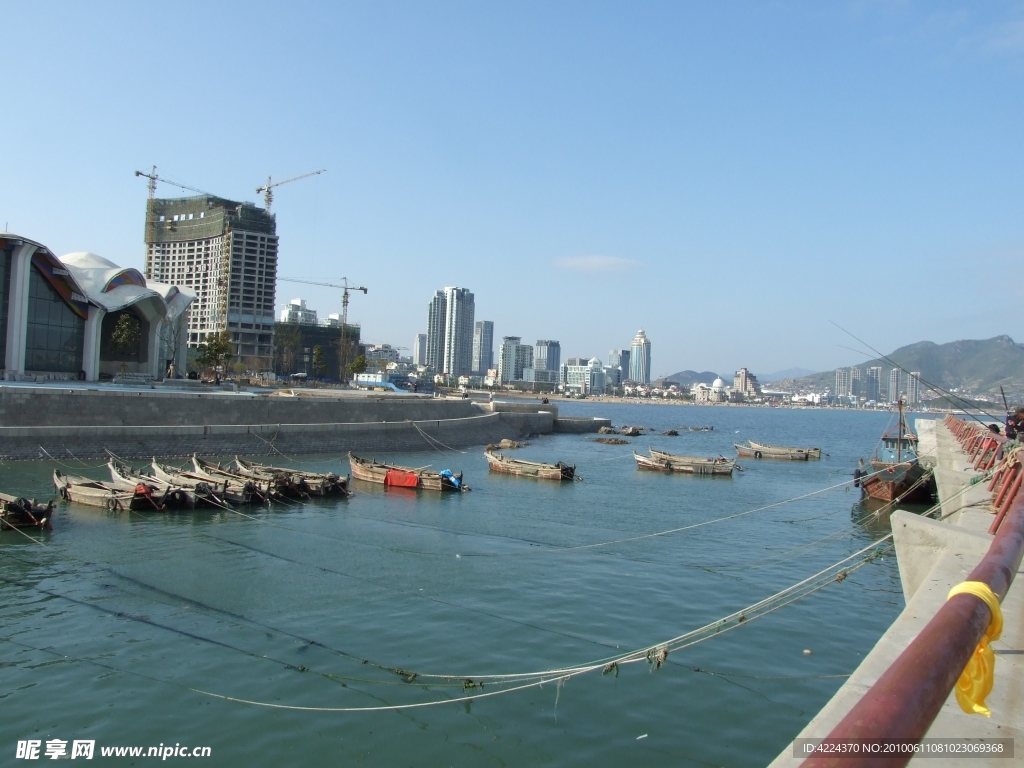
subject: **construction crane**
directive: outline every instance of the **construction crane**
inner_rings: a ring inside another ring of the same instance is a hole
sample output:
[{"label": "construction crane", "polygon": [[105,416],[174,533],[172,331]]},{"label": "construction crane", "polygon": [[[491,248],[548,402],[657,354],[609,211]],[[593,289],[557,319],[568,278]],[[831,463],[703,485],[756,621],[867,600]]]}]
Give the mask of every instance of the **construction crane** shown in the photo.
[{"label": "construction crane", "polygon": [[326,169],[321,169],[281,181],[273,182],[272,177],[268,176],[267,184],[256,188],[256,193],[264,193],[265,209],[269,215],[273,199],[273,188],[281,185],[326,172]]},{"label": "construction crane", "polygon": [[148,191],[150,200],[155,199],[157,181],[173,185],[183,189],[205,195],[213,196],[208,192],[160,177],[156,173],[156,166],[153,166],[150,173],[136,170],[134,173],[136,177],[144,177],[148,179]]},{"label": "construction crane", "polygon": [[340,348],[340,363],[342,380],[347,382],[347,352],[348,348],[347,337],[347,316],[350,291],[362,291],[364,295],[369,293],[367,288],[351,284],[346,277],[340,278],[340,284],[299,278],[277,277],[278,280],[283,281],[329,287],[342,289],[342,309],[341,324],[342,330]]}]

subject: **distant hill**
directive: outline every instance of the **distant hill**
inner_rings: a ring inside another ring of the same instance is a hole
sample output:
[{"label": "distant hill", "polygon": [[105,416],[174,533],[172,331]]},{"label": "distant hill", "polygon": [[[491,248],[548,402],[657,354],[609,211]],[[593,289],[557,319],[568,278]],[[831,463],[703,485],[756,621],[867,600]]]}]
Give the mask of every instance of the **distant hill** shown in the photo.
[{"label": "distant hill", "polygon": [[[929,400],[932,395],[928,390],[926,382],[934,383],[947,390],[957,389],[961,394],[999,399],[999,386],[1003,386],[1009,399],[1019,402],[1024,399],[1024,345],[1015,343],[1009,336],[1004,335],[985,340],[962,340],[939,345],[929,341],[923,341],[900,348],[887,356],[906,371],[920,371],[922,379],[922,397]],[[820,391],[835,388],[835,369],[806,376],[789,378],[774,382],[775,388]],[[878,366],[882,368],[882,390],[886,389],[892,364],[878,358],[855,364],[864,371],[870,367]]]},{"label": "distant hill", "polygon": [[788,379],[793,379],[808,376],[814,374],[815,370],[796,367],[778,371],[770,374],[756,374],[759,383],[768,383]]},{"label": "distant hill", "polygon": [[663,377],[666,381],[673,381],[681,385],[685,385],[690,386],[696,383],[712,384],[719,375],[710,371],[698,372],[690,370],[686,370]]}]

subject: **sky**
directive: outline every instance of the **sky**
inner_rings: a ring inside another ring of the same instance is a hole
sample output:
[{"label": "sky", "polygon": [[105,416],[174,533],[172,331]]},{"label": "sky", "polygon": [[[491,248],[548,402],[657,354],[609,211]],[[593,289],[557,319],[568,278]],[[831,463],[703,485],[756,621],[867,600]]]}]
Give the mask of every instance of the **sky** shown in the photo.
[{"label": "sky", "polygon": [[[0,65],[0,224],[61,254],[90,250],[124,266],[143,267],[146,184],[133,171],[146,169],[230,199],[258,201],[257,185],[323,168],[328,172],[276,188],[274,206],[280,239],[279,276],[348,279],[370,290],[351,299],[350,314],[367,341],[409,347],[426,328],[428,303],[435,289],[460,285],[476,294],[476,320],[494,320],[496,336],[558,339],[564,356],[606,358],[643,328],[651,340],[655,376],[686,369],[769,372],[792,367],[824,370],[874,357],[837,324],[886,353],[909,343],[1011,335],[1021,342],[1024,235],[1024,2],[539,2],[77,3],[0,1],[6,45]],[[323,315],[341,310],[338,290],[281,282],[276,304],[301,296]],[[160,196],[187,194],[162,184]]]}]

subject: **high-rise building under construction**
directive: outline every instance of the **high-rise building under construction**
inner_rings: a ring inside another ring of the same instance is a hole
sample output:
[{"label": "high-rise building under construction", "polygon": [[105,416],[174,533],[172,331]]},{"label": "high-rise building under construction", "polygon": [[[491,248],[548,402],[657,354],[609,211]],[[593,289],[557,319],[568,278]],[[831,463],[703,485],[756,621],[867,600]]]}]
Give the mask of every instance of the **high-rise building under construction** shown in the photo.
[{"label": "high-rise building under construction", "polygon": [[[250,203],[241,203],[202,194],[194,197],[151,200],[147,212],[145,277],[151,280],[192,287],[198,297],[192,306],[188,327],[188,345],[195,348],[211,333],[226,331],[231,334],[234,359],[261,358],[267,361],[272,357],[278,239],[274,216]],[[263,361],[252,360],[253,368]]]}]

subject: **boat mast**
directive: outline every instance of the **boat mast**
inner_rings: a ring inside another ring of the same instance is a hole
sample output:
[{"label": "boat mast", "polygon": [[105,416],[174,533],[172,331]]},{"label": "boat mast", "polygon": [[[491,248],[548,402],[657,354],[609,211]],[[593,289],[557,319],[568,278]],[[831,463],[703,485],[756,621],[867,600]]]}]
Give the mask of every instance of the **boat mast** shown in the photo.
[{"label": "boat mast", "polygon": [[901,454],[902,442],[905,431],[905,427],[903,419],[902,398],[901,396],[898,401],[899,412],[897,454],[897,464],[901,463]]}]

